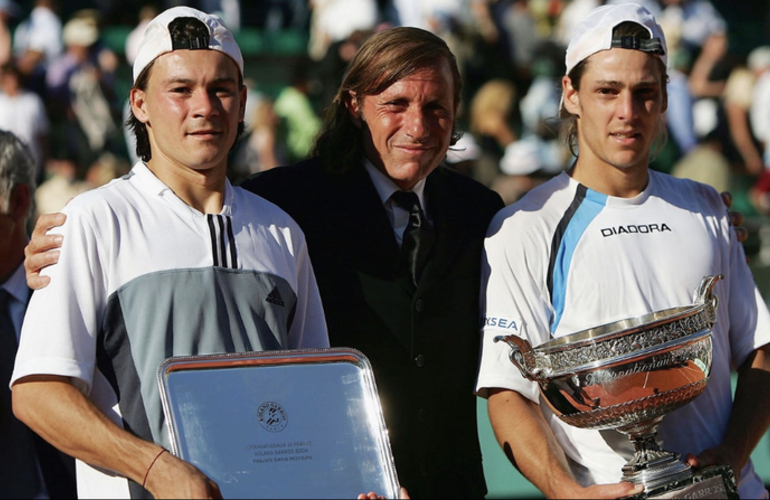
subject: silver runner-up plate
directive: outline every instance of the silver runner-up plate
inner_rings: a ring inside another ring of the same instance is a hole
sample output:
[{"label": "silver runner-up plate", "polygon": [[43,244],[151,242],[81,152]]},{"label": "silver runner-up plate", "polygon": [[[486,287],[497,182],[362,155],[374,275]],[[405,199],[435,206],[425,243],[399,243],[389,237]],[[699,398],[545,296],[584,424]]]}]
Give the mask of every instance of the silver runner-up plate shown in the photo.
[{"label": "silver runner-up plate", "polygon": [[329,349],[253,352],[238,354],[208,355],[168,358],[159,367],[158,378],[173,454],[193,464],[218,484],[224,498],[356,498],[358,494],[373,491],[388,498],[398,498],[399,487],[394,462],[370,363],[362,353],[353,349],[333,348]]}]

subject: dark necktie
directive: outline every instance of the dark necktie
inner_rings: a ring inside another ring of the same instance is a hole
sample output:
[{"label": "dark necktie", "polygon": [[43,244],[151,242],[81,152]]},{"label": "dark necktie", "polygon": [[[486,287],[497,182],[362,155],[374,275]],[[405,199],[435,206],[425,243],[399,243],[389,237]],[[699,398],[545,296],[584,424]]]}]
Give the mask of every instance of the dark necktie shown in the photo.
[{"label": "dark necktie", "polygon": [[416,287],[420,278],[432,246],[434,238],[434,231],[421,208],[418,197],[414,192],[404,191],[395,191],[391,197],[395,203],[409,212],[409,222],[403,235],[401,253],[405,260],[413,283]]},{"label": "dark necktie", "polygon": [[8,386],[12,373],[17,348],[16,335],[8,308],[9,298],[7,292],[0,288],[0,498],[31,498],[39,492],[39,486],[34,444],[32,432],[12,415],[11,392]]}]

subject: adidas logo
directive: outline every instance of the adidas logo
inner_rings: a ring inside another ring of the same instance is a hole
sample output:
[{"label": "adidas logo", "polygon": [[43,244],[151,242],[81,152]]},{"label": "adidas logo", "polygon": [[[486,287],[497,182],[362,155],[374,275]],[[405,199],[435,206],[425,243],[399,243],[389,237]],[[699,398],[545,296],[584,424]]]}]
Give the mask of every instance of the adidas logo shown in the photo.
[{"label": "adidas logo", "polygon": [[266,299],[267,302],[284,307],[286,306],[276,286],[268,295]]}]

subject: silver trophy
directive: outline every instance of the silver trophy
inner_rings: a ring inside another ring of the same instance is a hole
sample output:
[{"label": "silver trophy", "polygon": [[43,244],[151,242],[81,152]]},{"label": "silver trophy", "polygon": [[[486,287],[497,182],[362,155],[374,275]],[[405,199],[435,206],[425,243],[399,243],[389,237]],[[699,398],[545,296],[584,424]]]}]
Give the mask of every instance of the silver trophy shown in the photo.
[{"label": "silver trophy", "polygon": [[737,491],[730,467],[716,466],[696,473],[674,453],[661,449],[655,438],[658,425],[667,414],[691,401],[703,392],[707,385],[712,363],[712,329],[717,317],[718,298],[712,293],[715,283],[724,277],[720,275],[704,277],[695,293],[695,303],[606,324],[551,340],[535,347],[526,340],[514,335],[496,337],[494,341],[505,341],[511,348],[510,359],[526,378],[538,383],[543,396],[558,417],[566,423],[581,428],[599,430],[616,430],[628,436],[635,448],[635,455],[623,468],[622,480],[644,485],[643,498],[737,498]]}]

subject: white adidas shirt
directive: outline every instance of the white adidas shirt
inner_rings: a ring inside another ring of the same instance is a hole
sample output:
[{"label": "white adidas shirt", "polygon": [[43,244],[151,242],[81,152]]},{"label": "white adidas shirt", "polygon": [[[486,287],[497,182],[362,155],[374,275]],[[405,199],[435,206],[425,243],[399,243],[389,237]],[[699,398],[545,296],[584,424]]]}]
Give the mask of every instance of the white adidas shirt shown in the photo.
[{"label": "white adidas shirt", "polygon": [[[12,382],[29,375],[48,374],[72,377],[78,387],[118,425],[130,427],[136,435],[170,449],[170,444],[156,378],[158,366],[166,358],[175,356],[297,348],[323,348],[329,345],[321,302],[302,231],[286,213],[266,200],[227,183],[224,206],[220,214],[203,214],[184,203],[141,162],[127,176],[74,198],[64,209],[68,222],[54,231],[65,235],[59,262],[42,272],[52,277],[50,285],[33,294],[24,323]],[[137,493],[138,485],[78,462],[78,493],[81,498],[126,498]]]}]

